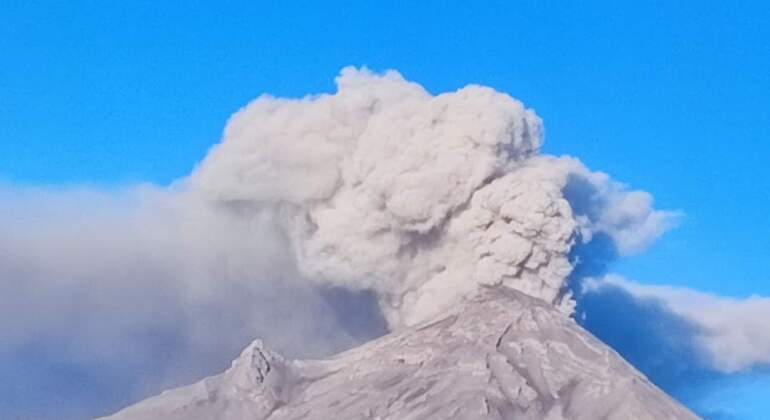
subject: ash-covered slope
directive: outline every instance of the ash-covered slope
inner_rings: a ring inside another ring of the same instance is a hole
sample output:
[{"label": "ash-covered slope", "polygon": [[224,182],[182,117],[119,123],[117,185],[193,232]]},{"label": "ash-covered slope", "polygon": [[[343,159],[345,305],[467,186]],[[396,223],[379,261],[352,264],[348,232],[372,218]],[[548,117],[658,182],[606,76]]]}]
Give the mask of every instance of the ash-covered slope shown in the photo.
[{"label": "ash-covered slope", "polygon": [[226,372],[189,386],[169,391],[128,408],[108,418],[114,420],[185,419],[262,419],[277,420],[300,419],[551,419],[693,419],[697,417],[657,388],[613,351],[552,306],[516,291],[498,288],[483,290],[475,297],[455,306],[452,310],[428,323],[391,334],[326,360],[290,361],[264,348],[260,341],[253,342]]}]

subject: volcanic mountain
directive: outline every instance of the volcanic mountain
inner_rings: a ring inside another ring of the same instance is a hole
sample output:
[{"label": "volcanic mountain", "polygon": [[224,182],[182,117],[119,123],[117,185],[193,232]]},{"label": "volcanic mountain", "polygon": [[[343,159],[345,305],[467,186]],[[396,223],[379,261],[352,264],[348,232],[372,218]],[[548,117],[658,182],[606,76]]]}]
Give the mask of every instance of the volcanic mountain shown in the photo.
[{"label": "volcanic mountain", "polygon": [[660,390],[612,350],[578,325],[573,319],[541,300],[505,287],[481,288],[476,296],[464,300],[448,311],[422,324],[395,332],[324,360],[288,360],[268,349],[258,340],[249,345],[225,372],[191,385],[168,391],[105,418],[112,420],[197,420],[382,419],[402,420],[413,419],[623,419],[693,419],[698,418]]}]

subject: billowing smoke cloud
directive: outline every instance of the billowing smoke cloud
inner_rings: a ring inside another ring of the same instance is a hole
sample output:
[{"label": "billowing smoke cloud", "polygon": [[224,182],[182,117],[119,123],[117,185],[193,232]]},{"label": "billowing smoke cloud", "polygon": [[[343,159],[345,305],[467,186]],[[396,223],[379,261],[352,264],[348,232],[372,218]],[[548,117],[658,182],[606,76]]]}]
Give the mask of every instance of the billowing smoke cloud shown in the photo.
[{"label": "billowing smoke cloud", "polygon": [[[94,395],[117,386],[111,397],[98,398],[100,410],[73,413],[76,419],[102,413],[167,386],[180,384],[217,371],[251,339],[257,336],[289,356],[318,356],[348,347],[384,332],[386,319],[391,329],[421,321],[486,284],[511,286],[571,311],[573,304],[565,283],[577,264],[575,249],[603,238],[618,256],[640,251],[675,223],[676,214],[654,210],[650,194],[630,190],[571,158],[540,155],[543,127],[535,113],[507,95],[477,85],[435,96],[391,71],[381,75],[348,68],[337,78],[338,92],[295,100],[260,97],[232,117],[221,141],[192,174],[169,187],[137,186],[107,193],[88,189],[57,191],[7,187],[0,189],[0,308],[0,373],[38,380],[3,382],[0,394],[35,400],[34,407],[46,406],[43,398],[58,398],[60,408],[74,406],[72,397],[58,394],[74,388],[67,382],[39,386],[55,371],[69,372],[61,378],[77,376]],[[0,400],[0,411],[11,412]],[[61,410],[53,417],[67,418]]]},{"label": "billowing smoke cloud", "polygon": [[623,290],[638,300],[658,302],[674,314],[679,316],[689,323],[696,350],[704,362],[717,371],[725,373],[733,373],[746,370],[753,367],[770,366],[770,329],[765,325],[770,317],[770,298],[754,296],[744,299],[721,297],[684,288],[644,285],[631,282],[617,275],[608,275],[600,279],[591,279],[584,283],[584,292],[599,295],[613,289]]},{"label": "billowing smoke cloud", "polygon": [[[641,250],[672,225],[675,214],[653,210],[649,194],[627,191],[603,174],[590,172],[575,159],[539,156],[543,130],[540,118],[513,98],[485,87],[471,86],[435,97],[393,71],[380,75],[348,68],[337,78],[338,93],[296,100],[261,97],[236,114],[228,124],[222,143],[214,148],[190,179],[190,187],[215,203],[277,211],[291,241],[302,273],[309,279],[353,289],[375,290],[385,315],[393,327],[421,321],[482,285],[505,284],[570,310],[565,282],[573,268],[568,254],[577,241],[589,241],[597,232],[610,237],[621,255]],[[564,197],[569,184],[574,205]]]}]

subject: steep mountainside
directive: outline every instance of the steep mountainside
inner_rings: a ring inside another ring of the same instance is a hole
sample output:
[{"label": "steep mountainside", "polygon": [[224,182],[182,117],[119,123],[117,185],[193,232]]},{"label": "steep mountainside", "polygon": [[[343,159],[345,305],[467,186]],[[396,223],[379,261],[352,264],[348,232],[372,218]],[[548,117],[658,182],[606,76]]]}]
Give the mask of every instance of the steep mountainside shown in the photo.
[{"label": "steep mountainside", "polygon": [[513,290],[496,288],[483,290],[477,297],[458,305],[449,312],[423,325],[391,334],[325,360],[287,360],[265,348],[259,340],[252,343],[226,372],[191,385],[165,392],[107,418],[113,420],[178,419],[260,419],[278,420],[299,419],[390,419],[394,420],[423,419],[619,419],[693,419],[697,417],[657,388],[613,351],[550,305]]}]

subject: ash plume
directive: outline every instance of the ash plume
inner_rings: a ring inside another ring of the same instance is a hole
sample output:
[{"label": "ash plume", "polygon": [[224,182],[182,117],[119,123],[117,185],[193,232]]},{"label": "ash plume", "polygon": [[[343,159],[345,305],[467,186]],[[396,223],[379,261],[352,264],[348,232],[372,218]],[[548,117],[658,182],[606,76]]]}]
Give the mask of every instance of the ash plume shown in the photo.
[{"label": "ash plume", "polygon": [[[620,255],[639,251],[674,224],[676,213],[653,210],[650,194],[627,190],[603,174],[590,171],[574,158],[539,155],[543,130],[541,120],[517,100],[486,87],[471,85],[454,92],[434,96],[392,70],[379,76],[364,69],[345,68],[337,79],[338,92],[295,100],[260,97],[233,116],[226,127],[223,140],[208,155],[188,180],[190,189],[216,205],[275,212],[290,240],[300,270],[310,281],[357,290],[374,290],[391,328],[414,324],[477,290],[480,285],[505,285],[545,300],[570,312],[573,305],[565,284],[574,266],[569,253],[578,242],[589,242],[596,233],[610,237]],[[580,192],[569,201],[564,189]]]}]

